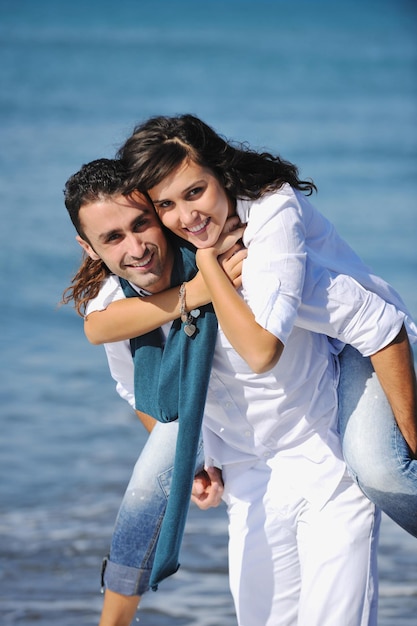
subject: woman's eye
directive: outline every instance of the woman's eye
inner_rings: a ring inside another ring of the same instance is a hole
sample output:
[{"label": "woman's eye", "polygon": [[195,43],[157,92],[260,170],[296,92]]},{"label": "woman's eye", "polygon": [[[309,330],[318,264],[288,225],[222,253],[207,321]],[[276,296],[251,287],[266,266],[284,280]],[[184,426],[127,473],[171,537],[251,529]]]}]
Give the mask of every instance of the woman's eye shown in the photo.
[{"label": "woman's eye", "polygon": [[189,195],[189,197],[193,198],[194,197],[200,195],[203,190],[203,188],[201,187],[197,187],[190,190]]},{"label": "woman's eye", "polygon": [[167,200],[166,201],[160,202],[156,205],[156,208],[159,209],[165,209],[169,208],[172,204],[171,201]]}]

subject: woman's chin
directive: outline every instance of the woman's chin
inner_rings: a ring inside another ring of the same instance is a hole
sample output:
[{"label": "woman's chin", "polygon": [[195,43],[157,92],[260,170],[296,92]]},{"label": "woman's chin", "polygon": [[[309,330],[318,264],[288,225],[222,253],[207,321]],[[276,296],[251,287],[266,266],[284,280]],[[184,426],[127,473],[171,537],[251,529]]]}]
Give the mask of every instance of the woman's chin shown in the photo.
[{"label": "woman's chin", "polygon": [[200,249],[204,249],[209,248],[214,246],[216,242],[211,240],[212,239],[208,240],[195,239],[196,238],[188,240],[197,248]]},{"label": "woman's chin", "polygon": [[188,234],[188,236],[184,237],[184,234],[182,235],[187,241],[199,249],[203,249],[213,247],[216,243],[218,239],[218,234],[214,233],[208,233],[206,232],[196,236]]}]

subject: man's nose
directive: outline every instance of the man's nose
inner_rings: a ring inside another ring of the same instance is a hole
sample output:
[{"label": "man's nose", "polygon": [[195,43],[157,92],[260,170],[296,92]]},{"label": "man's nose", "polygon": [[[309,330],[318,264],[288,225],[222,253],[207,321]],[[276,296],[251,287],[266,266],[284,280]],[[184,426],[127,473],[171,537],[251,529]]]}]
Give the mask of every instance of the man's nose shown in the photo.
[{"label": "man's nose", "polygon": [[126,238],[125,242],[126,244],[126,251],[130,256],[135,257],[141,258],[144,254],[146,249],[146,245],[141,235],[137,233],[130,233]]}]

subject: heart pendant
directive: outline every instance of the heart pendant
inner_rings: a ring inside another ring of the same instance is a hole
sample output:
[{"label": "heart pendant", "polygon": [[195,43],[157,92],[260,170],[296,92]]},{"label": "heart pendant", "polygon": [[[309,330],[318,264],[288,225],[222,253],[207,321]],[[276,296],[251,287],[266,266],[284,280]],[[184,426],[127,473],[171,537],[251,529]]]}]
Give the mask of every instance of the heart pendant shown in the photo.
[{"label": "heart pendant", "polygon": [[190,311],[190,315],[195,319],[199,317],[200,313],[200,309],[197,308]]},{"label": "heart pendant", "polygon": [[184,332],[185,332],[187,336],[192,337],[194,334],[196,330],[196,326],[193,324],[186,324],[184,327]]}]

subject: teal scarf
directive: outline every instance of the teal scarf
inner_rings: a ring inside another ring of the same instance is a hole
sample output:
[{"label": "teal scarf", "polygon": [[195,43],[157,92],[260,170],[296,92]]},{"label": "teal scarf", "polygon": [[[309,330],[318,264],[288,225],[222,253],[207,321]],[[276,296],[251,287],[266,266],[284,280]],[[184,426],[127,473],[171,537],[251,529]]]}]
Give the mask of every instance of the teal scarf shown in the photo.
[{"label": "teal scarf", "polygon": [[[131,340],[132,355],[134,360],[136,408],[164,423],[179,419],[179,425],[174,470],[169,498],[158,541],[149,585],[155,590],[161,581],[176,572],[179,566],[178,558],[188,511],[193,481],[197,450],[217,333],[217,320],[211,305],[200,307],[200,314],[196,322],[197,331],[192,337],[186,336],[180,319],[174,320],[164,347],[161,329]],[[182,243],[175,248],[174,270],[171,279],[171,286],[179,285],[184,281],[190,280],[196,273],[195,254],[193,250]],[[137,296],[137,292],[123,279],[119,279],[126,297]]]}]

